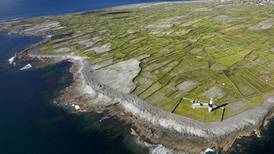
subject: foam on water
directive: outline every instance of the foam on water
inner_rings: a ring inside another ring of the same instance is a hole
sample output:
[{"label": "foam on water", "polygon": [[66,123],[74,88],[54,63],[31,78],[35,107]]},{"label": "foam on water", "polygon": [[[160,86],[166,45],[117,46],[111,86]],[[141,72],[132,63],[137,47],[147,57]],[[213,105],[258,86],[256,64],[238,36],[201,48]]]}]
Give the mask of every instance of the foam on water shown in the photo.
[{"label": "foam on water", "polygon": [[131,132],[130,133],[131,135],[136,137],[136,142],[141,145],[143,145],[147,148],[148,148],[150,154],[185,154],[185,153],[181,151],[177,151],[172,149],[170,149],[161,144],[153,144],[143,141],[133,128],[130,128]]},{"label": "foam on water", "polygon": [[24,67],[20,68],[21,72],[23,70],[26,70],[32,68],[32,65],[30,64],[25,65]]},{"label": "foam on water", "polygon": [[8,61],[9,61],[9,64],[13,64],[15,60],[15,56],[11,57]]},{"label": "foam on water", "polygon": [[170,149],[166,147],[161,144],[150,144],[146,142],[143,143],[149,148],[149,153],[152,154],[185,154],[184,152],[176,151],[172,149]]}]

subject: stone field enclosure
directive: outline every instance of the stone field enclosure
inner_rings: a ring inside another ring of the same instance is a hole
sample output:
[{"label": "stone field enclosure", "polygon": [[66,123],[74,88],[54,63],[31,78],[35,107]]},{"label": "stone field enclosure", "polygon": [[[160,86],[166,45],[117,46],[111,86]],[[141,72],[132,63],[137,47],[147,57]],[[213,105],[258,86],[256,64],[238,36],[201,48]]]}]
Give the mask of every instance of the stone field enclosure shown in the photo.
[{"label": "stone field enclosure", "polygon": [[41,46],[41,54],[60,55],[75,55],[87,57],[93,65],[95,73],[98,72],[98,80],[103,79],[105,84],[124,92],[134,94],[149,103],[170,112],[203,121],[219,121],[222,115],[222,110],[216,110],[210,113],[205,109],[192,109],[191,100],[207,102],[213,97],[216,104],[229,103],[225,106],[226,110],[224,117],[227,118],[262,104],[265,98],[274,94],[274,9],[273,5],[204,3],[166,3],[138,5],[114,8],[90,12],[21,20],[1,24],[1,29],[11,29],[28,35],[37,34],[52,36]]}]

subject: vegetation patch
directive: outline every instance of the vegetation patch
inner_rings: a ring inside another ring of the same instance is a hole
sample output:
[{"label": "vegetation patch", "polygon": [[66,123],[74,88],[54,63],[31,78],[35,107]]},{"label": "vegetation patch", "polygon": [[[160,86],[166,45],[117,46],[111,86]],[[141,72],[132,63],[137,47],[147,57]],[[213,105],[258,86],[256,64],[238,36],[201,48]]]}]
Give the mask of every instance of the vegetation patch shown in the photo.
[{"label": "vegetation patch", "polygon": [[169,112],[203,121],[220,121],[222,114],[221,108],[209,113],[207,108],[192,109],[192,101],[209,102],[210,98],[214,98],[214,105],[227,104],[224,117],[227,118],[253,108],[261,104],[265,98],[274,93],[274,62],[274,44],[273,40],[274,32],[274,9],[273,5],[240,4],[212,3],[197,3],[163,3],[155,5],[151,4],[132,6],[129,12],[127,7],[112,8],[95,12],[20,20],[0,24],[0,30],[8,29],[14,32],[21,32],[29,35],[36,34],[48,36],[48,41],[42,45],[41,50],[42,54],[72,54],[87,57],[90,61],[97,77],[100,82],[120,91],[137,95],[142,99]]}]

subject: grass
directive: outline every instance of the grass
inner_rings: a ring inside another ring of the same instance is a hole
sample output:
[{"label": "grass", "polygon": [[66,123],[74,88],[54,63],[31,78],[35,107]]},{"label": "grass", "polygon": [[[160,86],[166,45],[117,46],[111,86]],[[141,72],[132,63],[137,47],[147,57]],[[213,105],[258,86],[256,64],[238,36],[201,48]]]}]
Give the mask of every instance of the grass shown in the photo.
[{"label": "grass", "polygon": [[[204,95],[205,91],[215,86],[222,87],[226,95],[222,98],[215,98],[216,104],[239,102],[245,102],[241,111],[253,108],[261,104],[268,94],[273,93],[274,89],[274,54],[271,50],[274,46],[273,38],[274,32],[274,27],[266,30],[252,30],[251,27],[265,20],[274,19],[274,6],[265,6],[230,4],[219,6],[212,3],[184,3],[174,4],[152,5],[148,8],[137,7],[129,9],[114,8],[85,14],[65,15],[61,17],[48,17],[46,21],[59,21],[65,28],[48,32],[56,37],[43,45],[42,52],[46,54],[56,54],[54,49],[69,47],[75,54],[86,57],[94,63],[103,63],[111,59],[115,63],[132,58],[136,58],[142,55],[150,55],[140,62],[141,71],[135,79],[136,87],[132,93],[152,104],[165,110],[171,112],[179,99],[183,97],[203,101],[210,101]],[[217,110],[209,114],[206,109],[192,109],[190,102],[183,100],[173,114],[184,115],[202,121],[220,121],[222,110]],[[99,47],[107,43],[111,43],[111,51],[104,53],[97,53],[87,52],[88,48],[76,42],[100,36],[101,40],[94,45]],[[176,85],[188,80],[198,81],[199,85],[187,93],[179,90]],[[31,19],[11,24],[11,27],[30,23],[37,24],[44,22],[42,18]],[[224,118],[240,113],[227,109]],[[196,9],[208,7],[211,11],[197,12]],[[110,12],[129,11],[118,15]],[[227,16],[229,19],[219,20],[221,16]]]},{"label": "grass", "polygon": [[[191,105],[189,101],[182,101],[178,107],[177,108],[175,114],[185,113],[185,115],[189,117],[193,117],[195,119],[199,119],[203,121],[220,121],[222,116],[222,109],[214,111],[215,112],[208,113],[208,112],[207,108],[197,108],[195,109],[191,108]],[[202,115],[207,115],[205,116],[200,116]]]}]

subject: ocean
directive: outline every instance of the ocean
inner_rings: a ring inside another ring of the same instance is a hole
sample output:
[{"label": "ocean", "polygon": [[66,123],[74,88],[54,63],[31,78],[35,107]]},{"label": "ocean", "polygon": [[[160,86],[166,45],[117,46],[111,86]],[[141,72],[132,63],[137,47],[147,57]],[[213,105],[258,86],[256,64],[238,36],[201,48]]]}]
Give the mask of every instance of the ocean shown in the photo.
[{"label": "ocean", "polygon": [[[130,4],[143,3],[153,2],[168,1],[177,1],[175,0],[38,0],[1,0],[0,3],[0,21],[3,20],[7,20],[21,18],[33,17],[38,16],[53,15],[65,13],[77,12],[82,11],[93,10],[105,8],[110,7]],[[187,1],[189,0],[185,0],[183,1]]]},{"label": "ocean", "polygon": [[[52,103],[52,99],[58,95],[60,91],[68,85],[73,78],[69,72],[70,62],[65,62],[39,69],[32,69],[24,71],[19,70],[21,66],[14,67],[8,64],[8,59],[21,50],[36,42],[40,41],[40,38],[19,36],[11,36],[6,33],[0,33],[0,154],[74,154],[78,153],[99,154],[142,154],[149,153],[149,149],[137,143],[136,138],[130,135],[130,128],[117,120],[110,118],[100,123],[100,119],[105,115],[96,113],[84,114],[76,114],[70,113]],[[50,15],[99,9],[116,6],[129,4],[162,1],[160,0],[57,0],[0,0],[0,20],[11,20],[19,18],[26,18],[39,16]],[[272,120],[269,125],[268,129],[264,129],[262,133],[262,137],[258,138],[254,135],[237,140],[228,153],[274,153],[274,120]],[[166,152],[164,149],[156,149],[159,151]]]},{"label": "ocean", "polygon": [[[100,122],[100,119],[106,115],[93,113],[85,114],[73,114],[68,112],[52,103],[53,98],[57,97],[59,92],[71,82],[72,77],[69,71],[70,63],[66,62],[39,69],[32,69],[24,71],[19,70],[23,65],[15,67],[9,64],[8,59],[18,52],[34,43],[39,42],[41,38],[9,35],[1,31],[0,36],[0,134],[0,154],[74,154],[78,153],[101,154],[145,154],[149,152],[149,149],[138,144],[136,138],[130,134],[130,128],[122,124],[117,120],[111,118]],[[142,0],[118,0],[120,1],[108,0],[103,1],[95,0],[81,0],[77,1],[71,0],[42,0],[38,1],[32,0],[0,0],[0,20],[12,20],[20,18],[25,18],[48,15],[53,15],[65,13],[91,10],[127,4],[150,2]]]},{"label": "ocean", "polygon": [[53,104],[53,100],[72,80],[72,76],[69,72],[70,62],[64,62],[38,69],[31,69],[23,71],[18,70],[24,65],[18,66],[12,66],[8,64],[8,59],[27,46],[40,40],[39,38],[18,36],[11,36],[4,33],[0,33],[0,110],[0,154],[72,154],[81,153],[124,154],[135,153],[137,154],[148,153],[148,149],[141,146],[137,143],[134,137],[130,135],[130,128],[120,123],[114,119],[107,119],[101,122],[100,119],[105,115],[96,113],[84,114],[74,114],[64,110],[63,108]]}]

